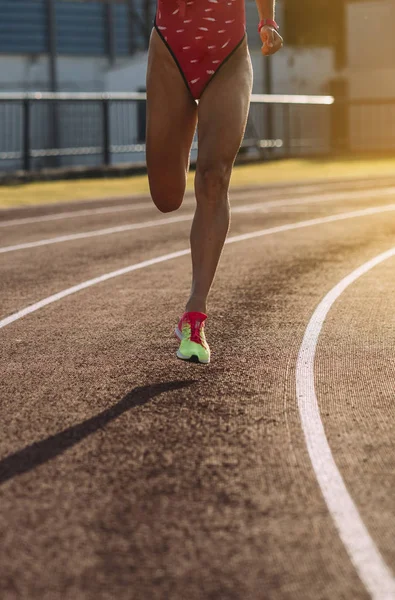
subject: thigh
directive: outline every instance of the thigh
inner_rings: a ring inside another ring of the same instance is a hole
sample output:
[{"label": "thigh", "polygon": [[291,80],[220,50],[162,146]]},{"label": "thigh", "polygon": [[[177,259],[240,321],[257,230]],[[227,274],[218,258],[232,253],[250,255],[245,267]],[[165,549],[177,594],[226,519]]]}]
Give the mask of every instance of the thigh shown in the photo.
[{"label": "thigh", "polygon": [[147,113],[146,156],[148,173],[151,191],[155,203],[166,204],[170,202],[176,203],[177,198],[181,202],[185,191],[186,175],[189,164],[189,155],[197,120],[197,106],[186,86],[170,52],[154,28],[151,36],[148,59],[147,80]]},{"label": "thigh", "polygon": [[205,90],[199,103],[198,116],[198,139],[199,145],[198,166],[203,170],[222,167],[230,171],[242,141],[247,121],[252,87],[252,68],[246,38],[242,43],[222,66],[210,82]]}]

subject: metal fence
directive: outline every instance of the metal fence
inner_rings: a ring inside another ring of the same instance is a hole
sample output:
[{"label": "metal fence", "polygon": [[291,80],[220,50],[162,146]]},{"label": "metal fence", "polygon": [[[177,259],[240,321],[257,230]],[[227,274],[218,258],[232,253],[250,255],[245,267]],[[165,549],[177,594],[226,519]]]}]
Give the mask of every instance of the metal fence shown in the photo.
[{"label": "metal fence", "polygon": [[[145,105],[146,97],[144,93],[38,93],[0,94],[0,171],[22,170],[29,171],[52,167],[94,166],[145,162]],[[395,149],[395,120],[395,101],[375,101],[335,102],[332,96],[252,95],[250,111],[242,151],[246,153],[264,153],[268,156],[286,157],[327,154],[337,150],[384,150]],[[196,153],[196,142],[192,151]]]}]

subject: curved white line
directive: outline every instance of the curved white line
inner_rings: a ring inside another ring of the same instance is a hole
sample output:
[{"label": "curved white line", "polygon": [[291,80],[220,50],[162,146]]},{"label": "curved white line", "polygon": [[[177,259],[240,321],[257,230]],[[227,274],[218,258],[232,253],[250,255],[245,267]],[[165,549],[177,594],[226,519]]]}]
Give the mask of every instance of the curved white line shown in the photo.
[{"label": "curved white line", "polygon": [[[81,283],[66,289],[29,306],[1,320],[0,321],[0,329],[23,317],[59,300],[92,286],[124,274],[189,254],[189,248],[176,252],[164,255],[138,263],[129,266],[103,275]],[[395,205],[390,205],[345,213],[288,224],[230,237],[226,240],[225,244],[229,244],[248,240],[269,235],[313,226],[322,224],[393,211],[395,210]]]},{"label": "curved white line", "polygon": [[[301,198],[290,199],[281,201],[269,201],[262,203],[258,203],[236,207],[236,210],[240,208],[244,212],[254,211],[258,207],[275,207],[299,205],[304,205],[312,203],[318,203],[331,201],[348,200],[357,200],[361,199],[383,197],[395,195],[395,187],[387,187],[389,188],[372,189],[356,191],[351,191],[330,193],[311,194]],[[249,197],[249,193],[245,193],[242,198],[245,199]]]},{"label": "curved white line", "polygon": [[181,215],[183,216],[171,217],[164,219],[159,219],[109,228],[60,236],[21,244],[3,247],[0,247],[0,254],[21,250],[76,240],[102,236],[158,226],[192,220],[192,215]]},{"label": "curved white line", "polygon": [[148,201],[134,204],[122,205],[114,207],[109,207],[86,209],[76,210],[45,215],[33,217],[29,217],[0,221],[0,227],[8,227],[16,225],[32,224],[33,223],[51,221],[61,220],[86,216],[97,215],[130,211],[152,207],[152,204]]},{"label": "curved white line", "polygon": [[[164,225],[191,220],[194,215],[185,215],[181,216],[152,220],[140,223],[101,229],[71,234],[8,246],[0,247],[0,254],[67,242],[80,239],[84,239],[114,234],[151,227]],[[350,192],[346,194],[326,194],[314,195],[299,199],[292,199],[281,201],[267,201],[232,207],[232,214],[250,213],[265,208],[276,208],[299,205],[304,205],[315,202],[325,202],[342,199],[347,200],[360,199],[373,196],[378,197],[383,197],[395,194],[395,188],[383,188],[385,189],[374,191],[366,190],[358,192]]]},{"label": "curved white line", "polygon": [[307,327],[297,360],[296,383],[298,407],[308,450],[314,471],[330,513],[334,521],[341,539],[361,580],[374,600],[395,600],[395,578],[381,556],[366,528],[338,470],[327,440],[319,410],[314,381],[314,364],[318,339],[326,317],[333,304],[346,289],[360,277],[379,264],[395,255],[395,247],[361,266],[337,284],[325,297],[317,307]]},{"label": "curved white line", "polygon": [[46,306],[82,290],[108,280],[131,272],[140,269],[189,254],[190,250],[188,249],[164,255],[123,268],[103,275],[86,281],[66,289],[42,300],[19,311],[0,321],[0,329],[17,320]]},{"label": "curved white line", "polygon": [[[343,200],[384,196],[395,194],[395,187],[378,188],[373,188],[365,190],[359,190],[327,193],[321,194],[311,193],[315,190],[318,192],[325,184],[319,185],[310,185],[296,186],[292,188],[292,193],[305,193],[309,195],[305,198],[301,199],[298,198],[281,201],[269,201],[258,204],[263,207],[268,206],[284,206],[296,204],[305,204],[318,201]],[[109,207],[75,210],[46,215],[0,221],[0,228],[36,223],[69,219],[87,216],[127,212],[146,208],[149,209],[154,207],[147,196],[147,201],[134,204],[121,205]],[[250,190],[242,192],[235,190],[232,194],[232,199],[238,199],[243,200],[255,197],[260,194],[266,193],[272,196],[282,197],[287,195],[288,189],[274,188],[270,190],[258,188],[255,190]]]}]

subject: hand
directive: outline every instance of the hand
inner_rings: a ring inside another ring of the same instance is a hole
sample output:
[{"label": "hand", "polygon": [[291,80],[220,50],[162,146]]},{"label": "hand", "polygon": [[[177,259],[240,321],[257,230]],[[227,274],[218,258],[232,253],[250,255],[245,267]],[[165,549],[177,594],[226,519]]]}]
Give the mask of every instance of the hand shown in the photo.
[{"label": "hand", "polygon": [[272,27],[267,25],[261,28],[260,37],[262,42],[262,46],[261,50],[263,55],[268,56],[274,54],[283,47],[283,39],[279,33]]}]

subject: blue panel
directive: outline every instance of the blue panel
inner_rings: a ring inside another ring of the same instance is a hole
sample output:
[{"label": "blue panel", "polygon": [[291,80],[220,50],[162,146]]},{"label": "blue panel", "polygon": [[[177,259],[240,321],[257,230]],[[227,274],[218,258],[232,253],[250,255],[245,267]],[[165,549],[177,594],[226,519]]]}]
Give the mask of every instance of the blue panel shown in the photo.
[{"label": "blue panel", "polygon": [[116,55],[123,56],[130,54],[130,27],[129,8],[123,4],[117,4],[113,6],[114,24],[115,46]]},{"label": "blue panel", "polygon": [[[146,26],[146,0],[134,0],[132,3],[133,8],[132,31],[132,41],[133,47],[140,49],[147,49],[147,42],[145,34]],[[150,0],[149,7],[150,17],[153,23],[156,7],[156,0]]]},{"label": "blue panel", "polygon": [[0,0],[0,53],[29,53],[33,54],[46,52],[47,48],[47,34],[46,9],[44,0]]},{"label": "blue panel", "polygon": [[105,7],[104,2],[96,2],[78,3],[74,1],[58,0],[56,4],[57,41],[59,54],[84,55],[102,56],[106,54]]},{"label": "blue panel", "polygon": [[[71,0],[55,0],[57,43],[59,54],[81,56],[107,56],[106,17],[106,5],[101,1],[78,2]],[[48,52],[47,15],[46,0],[0,0],[0,53],[19,54],[29,54],[44,53]],[[126,0],[125,4],[113,4],[115,45],[116,55],[125,57],[134,49],[146,49],[147,41],[144,35],[145,25],[145,0]],[[155,10],[156,0],[150,0],[150,11],[153,16]]]}]

